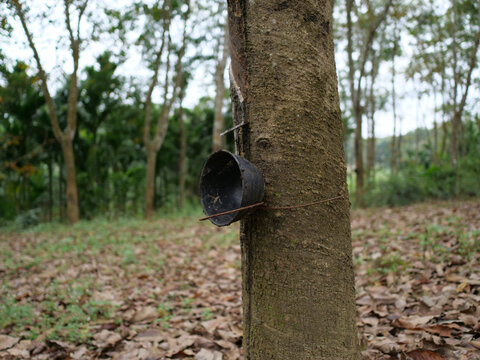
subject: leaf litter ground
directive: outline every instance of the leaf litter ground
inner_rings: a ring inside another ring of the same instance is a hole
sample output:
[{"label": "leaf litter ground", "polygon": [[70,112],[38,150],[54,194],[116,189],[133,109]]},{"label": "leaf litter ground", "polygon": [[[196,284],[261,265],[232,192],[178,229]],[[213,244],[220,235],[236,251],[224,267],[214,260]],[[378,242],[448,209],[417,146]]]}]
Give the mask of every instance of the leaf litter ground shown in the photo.
[{"label": "leaf litter ground", "polygon": [[[43,225],[28,231],[4,231],[0,235],[0,359],[167,359],[229,360],[242,358],[240,247],[238,243],[238,227],[217,228],[208,223],[199,223],[196,218],[170,218],[151,221],[127,220],[82,222],[72,227],[57,225]],[[480,359],[480,203],[476,201],[453,203],[431,203],[393,209],[356,210],[352,214],[353,258],[355,263],[359,338],[365,359]]]}]

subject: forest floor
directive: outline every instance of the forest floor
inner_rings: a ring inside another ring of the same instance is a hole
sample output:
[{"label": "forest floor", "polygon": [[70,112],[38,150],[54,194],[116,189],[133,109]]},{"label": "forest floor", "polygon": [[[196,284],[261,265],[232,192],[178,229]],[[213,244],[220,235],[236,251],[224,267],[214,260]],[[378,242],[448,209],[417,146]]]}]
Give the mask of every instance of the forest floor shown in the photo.
[{"label": "forest floor", "polygon": [[[24,231],[0,231],[0,359],[155,359],[186,358],[202,360],[240,359],[242,338],[240,252],[237,226],[218,228],[194,218],[168,218],[149,221],[127,220],[81,222],[73,227],[58,225],[43,225]],[[353,255],[356,274],[358,326],[363,355],[367,359],[480,359],[480,204],[479,200],[457,203],[437,202],[392,209],[355,210],[352,214]]]}]

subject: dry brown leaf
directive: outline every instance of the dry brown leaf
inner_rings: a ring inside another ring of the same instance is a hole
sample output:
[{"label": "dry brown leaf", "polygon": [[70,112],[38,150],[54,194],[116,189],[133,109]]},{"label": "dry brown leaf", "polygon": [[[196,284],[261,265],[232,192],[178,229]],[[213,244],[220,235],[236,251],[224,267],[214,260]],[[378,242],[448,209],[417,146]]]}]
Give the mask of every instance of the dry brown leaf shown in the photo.
[{"label": "dry brown leaf", "polygon": [[383,353],[390,354],[395,354],[399,352],[400,350],[400,346],[392,339],[382,339],[384,340],[377,341],[373,344],[372,345],[377,348],[381,350]]},{"label": "dry brown leaf", "polygon": [[429,315],[430,316],[413,316],[406,318],[399,318],[392,321],[392,325],[399,328],[411,329],[415,329],[419,327],[420,325],[424,325],[428,323],[434,317]]},{"label": "dry brown leaf", "polygon": [[151,321],[156,319],[159,317],[157,309],[155,307],[147,306],[148,307],[143,307],[137,310],[134,315],[132,320],[134,321],[132,322],[140,322]]},{"label": "dry brown leaf", "polygon": [[218,327],[223,323],[225,322],[225,318],[220,317],[218,318],[207,321],[202,322],[201,325],[211,334],[213,334],[217,328]]},{"label": "dry brown leaf", "polygon": [[48,341],[47,339],[47,343],[51,345],[55,345],[58,348],[67,351],[71,351],[74,347],[74,345],[63,341],[53,339],[49,339]]},{"label": "dry brown leaf", "polygon": [[456,289],[456,292],[459,293],[463,291],[467,286],[468,285],[468,281],[463,281],[461,284],[460,283]]},{"label": "dry brown leaf", "polygon": [[0,333],[0,351],[8,349],[12,347],[19,342],[20,338],[11,337],[6,335],[1,335]]},{"label": "dry brown leaf", "polygon": [[369,325],[373,327],[377,326],[379,322],[379,319],[376,317],[364,317],[366,318],[361,318],[361,322],[363,322],[365,324]]},{"label": "dry brown leaf", "polygon": [[480,320],[479,318],[472,315],[460,314],[459,319],[462,322],[467,326],[469,326],[475,329],[477,329],[479,326],[480,328]]},{"label": "dry brown leaf", "polygon": [[213,351],[205,349],[201,349],[199,353],[196,354],[196,359],[199,360],[222,360],[223,358],[223,354],[217,351]]},{"label": "dry brown leaf", "polygon": [[135,336],[135,340],[142,342],[162,342],[165,338],[165,336],[163,332],[159,329],[152,328],[138,334]]},{"label": "dry brown leaf", "polygon": [[470,344],[478,349],[480,349],[480,341],[478,340],[472,340],[470,343]]},{"label": "dry brown leaf", "polygon": [[[196,338],[195,336],[183,335],[177,339],[169,339],[169,345],[169,349],[166,355],[167,357],[171,357],[181,352],[188,347],[192,346],[195,342]],[[171,340],[172,344],[170,344]]]},{"label": "dry brown leaf", "polygon": [[107,330],[103,330],[92,337],[94,338],[93,344],[99,348],[101,349],[114,346],[117,343],[122,340],[122,338],[120,334]]},{"label": "dry brown leaf", "polygon": [[7,353],[10,355],[15,357],[15,359],[28,359],[30,358],[30,354],[26,349],[12,348],[7,351]]},{"label": "dry brown leaf", "polygon": [[85,356],[88,350],[86,347],[87,346],[82,346],[76,350],[72,353],[70,355],[71,358],[75,360],[79,360],[84,359],[87,357]]},{"label": "dry brown leaf", "polygon": [[422,327],[418,329],[422,330],[427,331],[427,332],[439,335],[443,337],[452,337],[452,332],[456,331],[455,330],[455,329],[449,326],[445,325],[439,325],[438,324],[428,327]]},{"label": "dry brown leaf", "polygon": [[439,354],[428,350],[415,350],[407,353],[406,354],[410,359],[415,360],[448,360]]}]

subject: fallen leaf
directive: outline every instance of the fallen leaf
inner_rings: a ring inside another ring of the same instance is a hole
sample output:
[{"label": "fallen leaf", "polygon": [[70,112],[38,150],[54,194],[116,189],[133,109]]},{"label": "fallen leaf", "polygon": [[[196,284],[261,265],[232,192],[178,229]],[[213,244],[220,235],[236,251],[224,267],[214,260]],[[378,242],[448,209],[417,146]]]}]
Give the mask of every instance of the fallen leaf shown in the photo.
[{"label": "fallen leaf", "polygon": [[467,287],[468,283],[467,281],[463,281],[461,284],[460,283],[456,289],[456,292],[459,293],[461,292]]},{"label": "fallen leaf", "polygon": [[169,350],[166,355],[167,357],[171,357],[181,352],[188,347],[192,346],[194,344],[196,337],[187,335],[182,335],[181,337],[177,339],[173,339],[172,344]]},{"label": "fallen leaf", "polygon": [[154,307],[148,306],[140,309],[136,311],[133,317],[133,321],[136,322],[141,322],[154,320],[158,318],[159,317],[157,309]]},{"label": "fallen leaf", "polygon": [[419,327],[419,325],[424,325],[430,321],[434,317],[432,316],[411,316],[413,317],[403,318],[399,318],[392,321],[392,325],[399,328],[411,329],[415,329]]},{"label": "fallen leaf", "polygon": [[223,354],[217,351],[213,351],[205,349],[201,349],[199,353],[197,353],[196,358],[198,360],[222,360],[223,358]]},{"label": "fallen leaf", "polygon": [[85,354],[86,354],[88,350],[86,347],[87,346],[82,346],[79,348],[74,352],[70,354],[70,357],[75,360],[79,360],[84,359],[86,358]]},{"label": "fallen leaf", "polygon": [[3,350],[10,348],[19,342],[19,341],[21,339],[12,337],[5,335],[1,335],[0,333],[0,351]]},{"label": "fallen leaf", "polygon": [[430,333],[437,334],[443,337],[452,337],[452,333],[453,331],[454,333],[455,329],[449,326],[445,325],[439,325],[437,324],[432,326],[423,328],[423,327],[418,329],[420,329],[426,331]]},{"label": "fallen leaf", "polygon": [[7,353],[12,356],[13,356],[17,359],[27,359],[31,358],[30,355],[30,353],[25,349],[12,348],[7,351]]},{"label": "fallen leaf", "polygon": [[165,339],[165,335],[164,334],[161,330],[153,328],[152,328],[136,335],[135,340],[137,340],[141,342],[161,342]]},{"label": "fallen leaf", "polygon": [[117,343],[122,340],[122,338],[120,334],[107,330],[102,330],[101,332],[93,336],[94,339],[93,344],[99,348],[101,349],[113,346]]},{"label": "fallen leaf", "polygon": [[415,360],[448,360],[439,354],[428,350],[415,350],[407,353],[406,354],[410,359]]}]

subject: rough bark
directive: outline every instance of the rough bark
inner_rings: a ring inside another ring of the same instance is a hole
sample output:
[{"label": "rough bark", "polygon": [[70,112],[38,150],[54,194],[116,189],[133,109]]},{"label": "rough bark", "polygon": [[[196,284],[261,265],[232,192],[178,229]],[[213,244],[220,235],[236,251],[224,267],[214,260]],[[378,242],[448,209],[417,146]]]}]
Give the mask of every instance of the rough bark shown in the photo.
[{"label": "rough bark", "polygon": [[213,139],[212,152],[220,150],[224,145],[224,140],[220,135],[224,129],[224,119],[223,110],[225,91],[225,85],[224,74],[228,56],[228,28],[226,25],[223,42],[223,46],[219,46],[219,53],[221,51],[221,55],[216,66],[215,77],[216,90],[215,103],[215,109],[213,129]]},{"label": "rough bark", "polygon": [[332,36],[331,1],[326,1],[228,0],[232,64],[231,75],[234,123],[246,122],[237,135],[239,151],[256,165],[263,175],[266,183],[265,200],[268,206],[295,205],[341,194],[345,197],[338,201],[295,210],[259,210],[241,222],[244,326],[244,353],[246,359],[359,359],[355,322],[354,281],[352,264],[349,213],[341,118],[338,95]]}]

